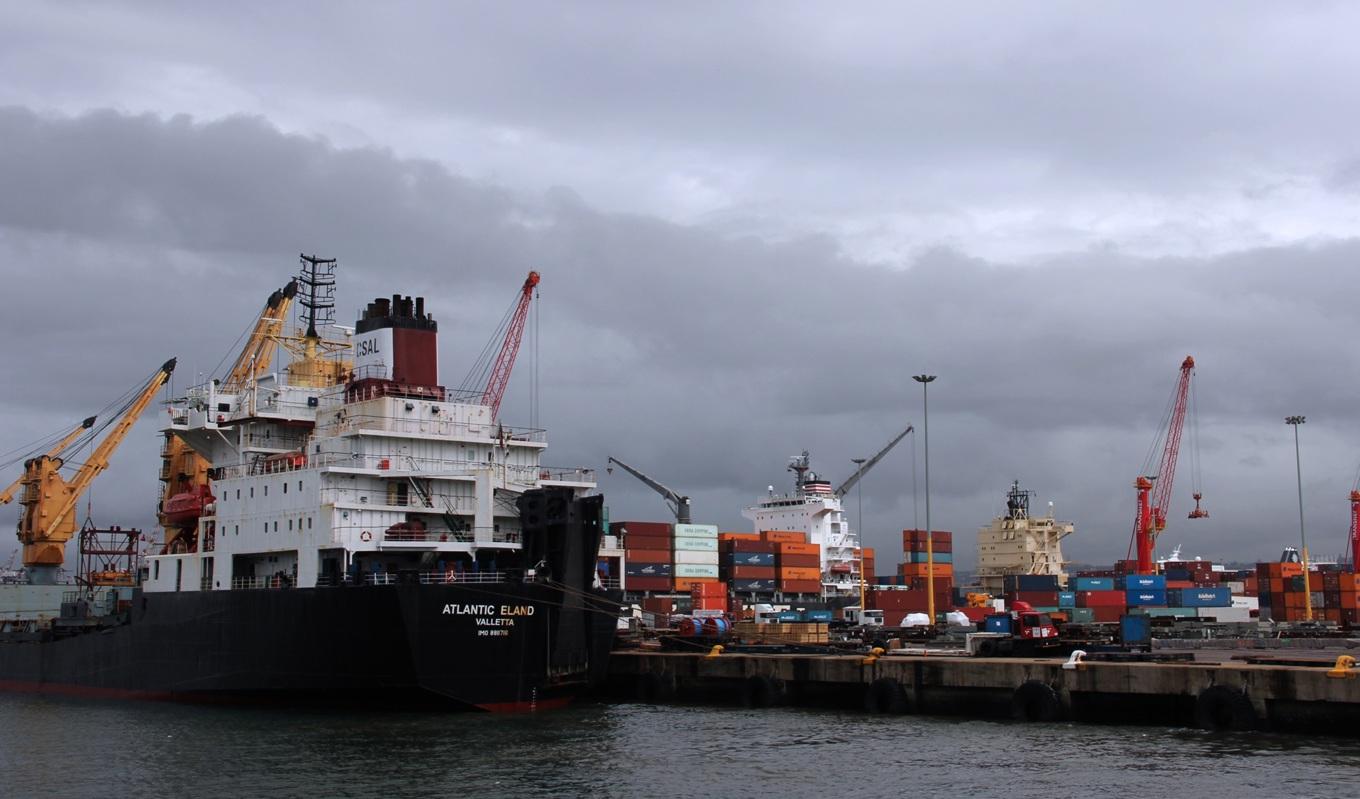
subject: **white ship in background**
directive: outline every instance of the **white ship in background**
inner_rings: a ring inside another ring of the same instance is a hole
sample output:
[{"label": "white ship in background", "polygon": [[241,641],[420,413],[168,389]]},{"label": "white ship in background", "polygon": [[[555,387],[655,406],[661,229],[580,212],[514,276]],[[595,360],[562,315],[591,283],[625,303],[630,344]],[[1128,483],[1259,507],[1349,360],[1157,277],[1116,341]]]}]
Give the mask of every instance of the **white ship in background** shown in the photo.
[{"label": "white ship in background", "polygon": [[[850,527],[841,500],[851,488],[903,438],[915,428],[909,426],[872,458],[862,462],[854,474],[837,488],[810,469],[810,454],[806,450],[790,459],[788,470],[796,474],[793,493],[778,496],[770,486],[767,496],[743,511],[743,516],[753,522],[755,531],[799,531],[807,533],[809,542],[820,546],[822,592],[825,597],[858,596],[861,589],[862,550],[858,531]],[[864,575],[864,580],[871,581],[874,575]]]}]

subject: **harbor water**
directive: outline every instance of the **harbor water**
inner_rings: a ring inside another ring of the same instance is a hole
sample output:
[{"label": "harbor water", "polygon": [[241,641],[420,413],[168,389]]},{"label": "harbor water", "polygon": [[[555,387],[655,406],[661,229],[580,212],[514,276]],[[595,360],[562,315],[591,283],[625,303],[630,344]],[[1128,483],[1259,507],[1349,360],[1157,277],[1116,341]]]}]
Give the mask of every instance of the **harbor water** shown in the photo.
[{"label": "harbor water", "polygon": [[143,797],[332,796],[359,797],[739,797],[914,796],[1005,797],[1011,799],[1101,796],[1276,796],[1332,798],[1352,796],[1360,776],[1360,755],[1352,740],[1266,734],[1213,734],[1178,728],[1062,724],[1040,725],[933,718],[875,716],[828,710],[585,704],[562,711],[520,716],[425,713],[350,713],[82,700],[24,695],[0,695],[0,794],[9,797]]}]

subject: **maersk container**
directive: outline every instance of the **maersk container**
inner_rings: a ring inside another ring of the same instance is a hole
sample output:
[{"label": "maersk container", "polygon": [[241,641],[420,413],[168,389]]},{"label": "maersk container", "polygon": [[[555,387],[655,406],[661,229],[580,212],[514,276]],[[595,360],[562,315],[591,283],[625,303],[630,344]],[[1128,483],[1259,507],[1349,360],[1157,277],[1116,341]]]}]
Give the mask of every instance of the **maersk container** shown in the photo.
[{"label": "maersk container", "polygon": [[809,610],[804,613],[807,622],[832,622],[834,619],[834,612],[831,610]]},{"label": "maersk container", "polygon": [[781,623],[795,623],[804,621],[803,614],[798,611],[789,610],[777,612],[777,621]]},{"label": "maersk container", "polygon": [[1065,609],[1076,607],[1076,594],[1072,591],[1064,591],[1058,593],[1058,606]]},{"label": "maersk container", "polygon": [[1129,607],[1148,606],[1163,606],[1167,604],[1167,593],[1165,589],[1158,590],[1154,589],[1128,589],[1126,593],[1126,602]]},{"label": "maersk container", "polygon": [[1123,584],[1123,588],[1129,591],[1138,590],[1160,590],[1164,592],[1166,588],[1166,578],[1162,575],[1126,575],[1122,578]]},{"label": "maersk container", "polygon": [[714,552],[718,552],[718,540],[714,538],[678,537],[674,539],[673,545],[674,551],[693,551]]},{"label": "maersk container", "polygon": [[1114,579],[1110,577],[1075,577],[1075,591],[1105,591],[1114,590]]}]

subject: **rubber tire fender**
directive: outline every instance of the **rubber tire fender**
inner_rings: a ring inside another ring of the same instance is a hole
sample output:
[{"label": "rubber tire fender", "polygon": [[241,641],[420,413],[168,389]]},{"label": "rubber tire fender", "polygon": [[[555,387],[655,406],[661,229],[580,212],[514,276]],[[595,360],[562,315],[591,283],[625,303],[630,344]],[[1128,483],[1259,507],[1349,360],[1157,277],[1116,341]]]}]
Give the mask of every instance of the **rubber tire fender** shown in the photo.
[{"label": "rubber tire fender", "polygon": [[649,672],[638,674],[635,686],[635,697],[638,702],[649,704],[667,702],[673,700],[675,695],[675,689],[674,678]]},{"label": "rubber tire fender", "polygon": [[783,704],[784,700],[785,688],[784,681],[762,675],[753,675],[745,680],[742,693],[743,706],[754,709],[774,707]]},{"label": "rubber tire fender", "polygon": [[1011,710],[1012,718],[1018,721],[1047,723],[1061,719],[1063,712],[1061,702],[1057,693],[1049,684],[1035,680],[1029,680],[1018,687],[1012,695]]},{"label": "rubber tire fender", "polygon": [[1259,728],[1260,722],[1255,709],[1245,692],[1238,689],[1222,685],[1216,685],[1206,688],[1198,695],[1195,706],[1195,723],[1201,729],[1215,731],[1233,731],[1254,730]]},{"label": "rubber tire fender", "polygon": [[864,700],[865,710],[872,714],[891,714],[898,715],[907,713],[909,709],[909,701],[906,691],[897,680],[889,677],[880,677],[866,686]]}]

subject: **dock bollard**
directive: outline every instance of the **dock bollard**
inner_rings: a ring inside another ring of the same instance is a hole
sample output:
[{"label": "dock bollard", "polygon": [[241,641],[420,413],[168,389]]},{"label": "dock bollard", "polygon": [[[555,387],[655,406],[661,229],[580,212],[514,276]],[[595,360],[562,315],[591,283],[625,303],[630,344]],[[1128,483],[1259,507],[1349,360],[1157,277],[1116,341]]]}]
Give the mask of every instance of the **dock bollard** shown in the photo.
[{"label": "dock bollard", "polygon": [[1349,655],[1339,655],[1332,669],[1327,672],[1327,677],[1331,678],[1352,679],[1356,677],[1359,672],[1355,671],[1356,663],[1356,659]]}]

